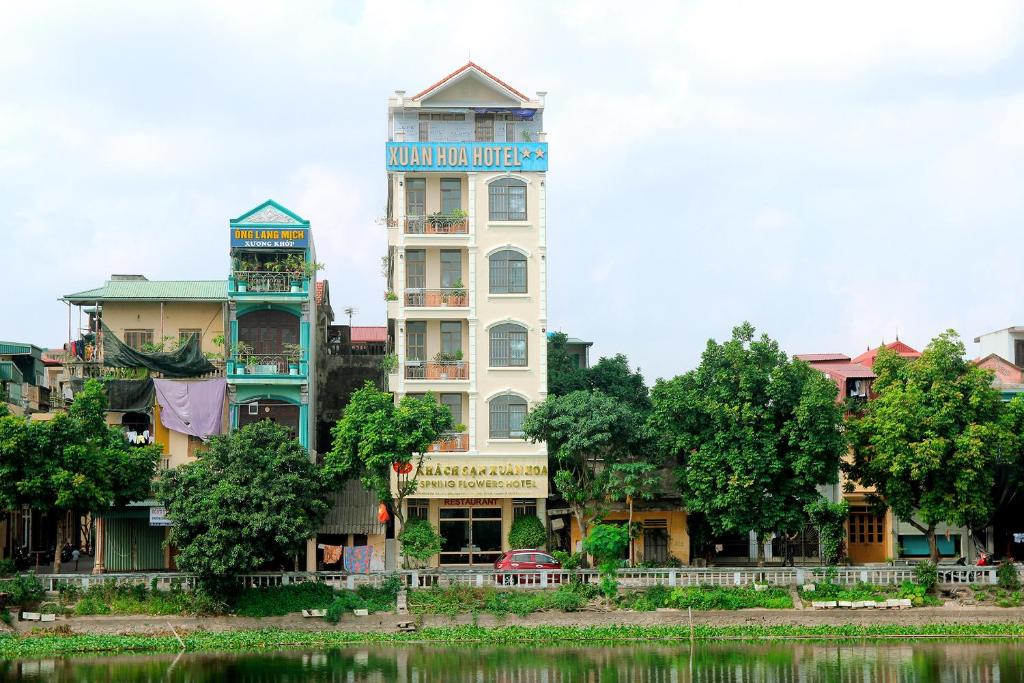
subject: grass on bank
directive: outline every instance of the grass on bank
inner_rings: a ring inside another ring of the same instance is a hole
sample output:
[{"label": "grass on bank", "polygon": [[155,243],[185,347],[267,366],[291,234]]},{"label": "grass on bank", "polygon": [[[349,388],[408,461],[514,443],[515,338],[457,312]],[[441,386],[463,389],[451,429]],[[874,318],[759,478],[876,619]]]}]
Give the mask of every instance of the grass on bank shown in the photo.
[{"label": "grass on bank", "polygon": [[[253,651],[294,648],[320,648],[363,643],[428,643],[547,645],[568,642],[578,643],[689,640],[691,632],[688,626],[654,626],[534,627],[512,626],[493,628],[460,626],[447,628],[425,628],[415,633],[353,632],[331,630],[317,631],[293,631],[274,629],[228,632],[198,632],[181,635],[186,651]],[[700,641],[721,639],[752,640],[819,639],[870,639],[926,637],[957,638],[995,637],[1024,638],[1024,623],[991,624],[864,625],[818,626],[777,625],[773,626],[745,625],[720,626],[698,625],[693,628],[693,638]],[[40,632],[25,636],[0,635],[0,658],[61,655],[90,652],[142,652],[181,651],[183,646],[175,635],[53,635]]]},{"label": "grass on bank", "polygon": [[801,597],[806,605],[816,601],[883,601],[887,599],[910,599],[913,606],[939,606],[943,604],[941,599],[928,592],[924,586],[909,581],[905,581],[898,585],[878,585],[867,583],[858,583],[851,586],[844,586],[826,582],[815,584],[814,591],[801,591]]}]

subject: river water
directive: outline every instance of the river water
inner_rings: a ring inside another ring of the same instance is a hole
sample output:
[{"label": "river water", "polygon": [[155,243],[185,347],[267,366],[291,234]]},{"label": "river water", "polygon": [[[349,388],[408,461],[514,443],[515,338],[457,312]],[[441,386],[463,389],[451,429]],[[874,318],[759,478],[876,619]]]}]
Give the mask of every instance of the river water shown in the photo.
[{"label": "river water", "polygon": [[337,681],[350,683],[396,681],[419,683],[453,681],[481,683],[647,683],[705,682],[709,683],[786,682],[900,683],[914,681],[1000,683],[1024,682],[1024,641],[987,640],[978,642],[920,641],[865,643],[806,642],[713,644],[673,646],[645,645],[549,648],[449,646],[366,646],[311,652],[296,652],[86,656],[0,662],[0,681],[121,682],[201,683],[218,681],[275,682]]}]

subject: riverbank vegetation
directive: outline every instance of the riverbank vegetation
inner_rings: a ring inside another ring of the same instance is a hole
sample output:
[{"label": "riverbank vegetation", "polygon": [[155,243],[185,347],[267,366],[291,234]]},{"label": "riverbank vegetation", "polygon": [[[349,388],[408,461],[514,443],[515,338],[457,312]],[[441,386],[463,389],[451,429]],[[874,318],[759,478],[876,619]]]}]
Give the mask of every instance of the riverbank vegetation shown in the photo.
[{"label": "riverbank vegetation", "polygon": [[360,643],[539,644],[566,643],[624,643],[640,641],[700,641],[730,639],[734,640],[837,639],[842,640],[932,638],[1024,638],[1024,623],[996,623],[897,625],[892,624],[824,626],[776,625],[708,625],[612,626],[573,627],[561,626],[506,626],[494,628],[467,626],[423,629],[417,632],[356,632],[332,630],[312,631],[293,631],[277,629],[225,632],[168,633],[159,635],[55,635],[48,632],[37,632],[25,636],[0,635],[0,658],[10,658],[96,652],[253,651],[294,648],[322,648]]}]

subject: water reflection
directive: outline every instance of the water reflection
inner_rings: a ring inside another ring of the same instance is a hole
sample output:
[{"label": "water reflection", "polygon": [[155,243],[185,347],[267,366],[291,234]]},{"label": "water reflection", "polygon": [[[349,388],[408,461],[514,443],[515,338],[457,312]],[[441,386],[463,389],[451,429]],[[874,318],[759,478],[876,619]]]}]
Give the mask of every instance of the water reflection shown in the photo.
[{"label": "water reflection", "polygon": [[369,646],[316,652],[281,652],[258,654],[121,655],[12,661],[0,661],[0,681],[203,683],[217,681],[237,681],[253,683],[314,681],[434,683],[465,680],[480,683],[743,683],[752,682],[779,683],[821,681],[841,683],[900,683],[914,681],[952,683],[998,683],[1024,680],[1024,644],[1019,641],[951,642],[914,642],[895,644],[778,643],[770,644],[715,644],[696,647],[691,654],[689,646],[644,646],[536,648],[450,647],[419,646],[399,648]]}]

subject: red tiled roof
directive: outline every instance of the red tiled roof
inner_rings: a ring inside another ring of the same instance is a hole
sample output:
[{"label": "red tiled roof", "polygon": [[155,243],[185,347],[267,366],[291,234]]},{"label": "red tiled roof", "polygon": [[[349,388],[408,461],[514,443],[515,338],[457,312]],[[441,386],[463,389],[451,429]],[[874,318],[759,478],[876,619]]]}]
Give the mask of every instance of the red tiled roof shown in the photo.
[{"label": "red tiled roof", "polygon": [[[921,352],[898,340],[883,346],[894,351],[901,356],[910,359],[920,358]],[[852,363],[862,363],[872,367],[878,352],[882,347],[877,347],[868,350],[852,359]]]},{"label": "red tiled roof", "polygon": [[417,100],[436,89],[457,76],[470,69],[474,69],[512,93],[524,100],[528,100],[529,98],[511,86],[473,62],[469,61],[463,66],[449,74],[434,84],[412,97],[413,100]]},{"label": "red tiled roof", "polygon": [[383,326],[351,326],[350,338],[351,342],[387,342],[387,327]]},{"label": "red tiled roof", "polygon": [[870,367],[857,363],[848,363],[818,363],[814,365],[814,369],[846,379],[857,379],[873,378],[877,377]]},{"label": "red tiled roof", "polygon": [[794,358],[810,363],[831,362],[840,361],[850,361],[850,357],[844,354],[838,353],[813,353],[809,354],[796,354]]}]

